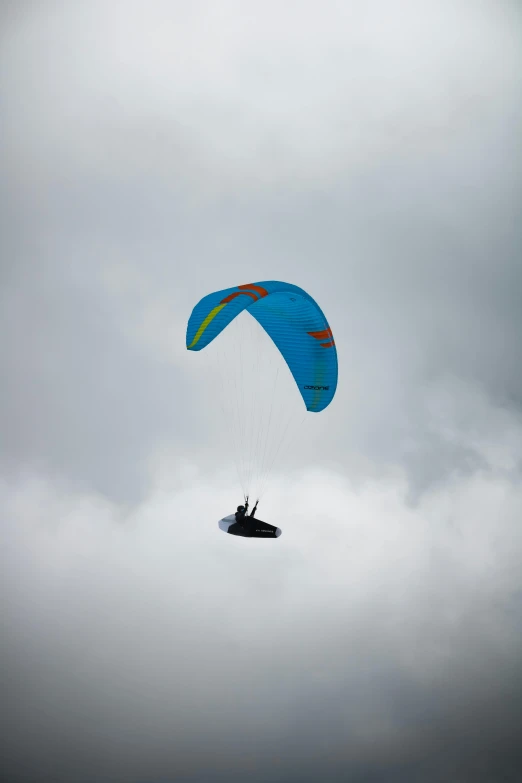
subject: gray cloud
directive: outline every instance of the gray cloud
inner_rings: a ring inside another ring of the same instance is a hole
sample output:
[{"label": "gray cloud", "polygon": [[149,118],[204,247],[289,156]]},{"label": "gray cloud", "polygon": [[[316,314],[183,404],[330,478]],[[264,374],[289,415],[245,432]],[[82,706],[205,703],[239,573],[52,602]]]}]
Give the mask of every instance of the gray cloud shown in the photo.
[{"label": "gray cloud", "polygon": [[[498,475],[464,480],[425,499],[416,511],[404,508],[406,481],[398,476],[367,483],[364,490],[353,491],[341,475],[316,473],[304,476],[304,483],[276,488],[272,512],[290,495],[301,500],[289,516],[279,550],[247,548],[214,533],[205,519],[229,503],[229,490],[195,480],[183,491],[156,490],[142,507],[122,518],[113,506],[99,499],[68,494],[65,487],[27,480],[3,489],[5,577],[9,584],[4,641],[5,705],[10,710],[8,763],[15,779],[30,780],[36,767],[57,780],[217,779],[252,774],[253,779],[313,780],[322,768],[331,776],[351,774],[378,780],[385,776],[436,780],[436,774],[462,779],[516,779],[519,747],[514,735],[520,712],[520,635],[519,532],[520,492]],[[203,524],[186,524],[195,515]]]}]

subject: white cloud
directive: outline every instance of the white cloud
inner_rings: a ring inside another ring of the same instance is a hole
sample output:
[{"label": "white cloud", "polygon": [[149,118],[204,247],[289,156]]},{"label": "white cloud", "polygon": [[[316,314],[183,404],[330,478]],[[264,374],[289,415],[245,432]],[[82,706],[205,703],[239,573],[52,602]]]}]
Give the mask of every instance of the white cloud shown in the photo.
[{"label": "white cloud", "polygon": [[359,168],[376,167],[389,158],[417,148],[420,155],[438,154],[448,143],[464,143],[474,125],[497,124],[520,87],[520,53],[509,6],[500,15],[497,4],[469,6],[452,2],[387,4],[291,3],[239,3],[232,1],[221,3],[140,3],[91,3],[87,6],[45,6],[12,30],[4,56],[10,57],[9,134],[21,168],[31,167],[33,179],[42,168],[51,179],[74,169],[90,177],[163,177],[165,181],[192,182],[200,192],[248,181],[325,184]]}]

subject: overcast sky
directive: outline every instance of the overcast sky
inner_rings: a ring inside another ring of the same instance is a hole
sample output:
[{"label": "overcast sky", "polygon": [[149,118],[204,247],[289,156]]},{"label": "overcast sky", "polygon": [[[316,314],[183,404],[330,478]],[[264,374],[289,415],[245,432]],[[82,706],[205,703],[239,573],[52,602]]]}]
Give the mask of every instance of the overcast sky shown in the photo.
[{"label": "overcast sky", "polygon": [[[521,779],[522,671],[522,222],[522,11],[515,0],[368,0],[48,1],[0,4],[0,262],[0,484],[2,608],[2,756],[9,783],[212,783],[349,781],[353,783],[513,783]],[[289,281],[309,291],[327,314],[338,344],[339,388],[331,407],[313,419],[273,476],[261,517],[284,530],[278,541],[247,541],[222,534],[216,523],[240,501],[240,488],[213,399],[211,370],[202,355],[185,351],[185,325],[195,303],[212,290],[269,279]]]}]

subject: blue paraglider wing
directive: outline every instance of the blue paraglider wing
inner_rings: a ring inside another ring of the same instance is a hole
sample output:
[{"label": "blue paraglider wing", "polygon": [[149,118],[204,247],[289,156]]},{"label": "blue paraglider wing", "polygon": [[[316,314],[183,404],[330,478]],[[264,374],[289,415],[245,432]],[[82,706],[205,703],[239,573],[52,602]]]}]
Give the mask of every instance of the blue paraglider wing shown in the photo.
[{"label": "blue paraglider wing", "polygon": [[334,338],[325,316],[315,300],[304,290],[294,285],[277,281],[264,281],[229,288],[205,296],[194,308],[188,322],[186,343],[189,350],[198,351],[204,348],[221,333],[226,326],[244,310],[257,320],[274,342],[288,365],[308,411],[317,412],[324,410],[333,399],[337,386],[338,370],[337,355]]}]

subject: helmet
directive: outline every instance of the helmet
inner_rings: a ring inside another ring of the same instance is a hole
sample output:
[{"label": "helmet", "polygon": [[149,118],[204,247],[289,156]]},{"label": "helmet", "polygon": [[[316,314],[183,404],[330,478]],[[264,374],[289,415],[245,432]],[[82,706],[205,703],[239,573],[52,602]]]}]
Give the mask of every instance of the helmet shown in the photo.
[{"label": "helmet", "polygon": [[238,513],[239,511],[243,511],[245,508],[245,506],[241,505],[240,504],[237,508]]}]

